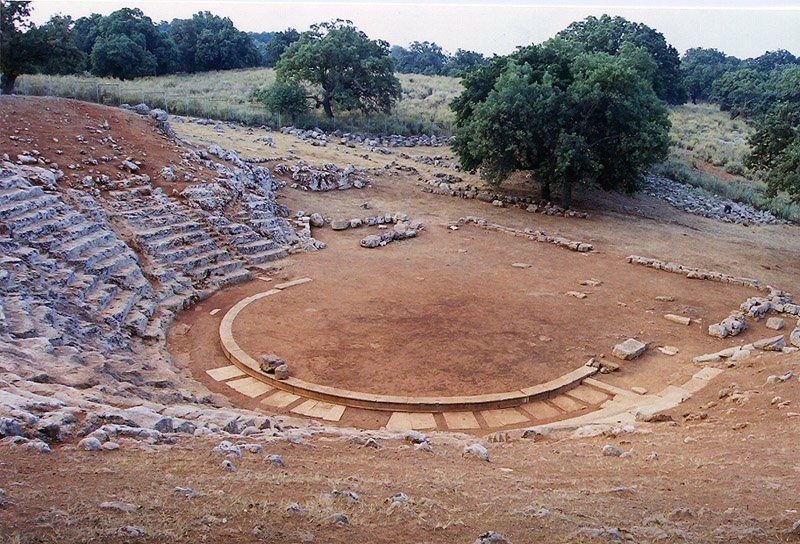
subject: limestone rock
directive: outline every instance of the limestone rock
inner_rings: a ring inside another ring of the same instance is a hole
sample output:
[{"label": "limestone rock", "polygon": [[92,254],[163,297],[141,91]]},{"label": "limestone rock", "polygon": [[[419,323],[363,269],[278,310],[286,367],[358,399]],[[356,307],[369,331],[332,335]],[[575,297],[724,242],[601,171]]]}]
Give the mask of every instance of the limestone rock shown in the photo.
[{"label": "limestone rock", "polygon": [[344,230],[350,227],[350,220],[341,220],[337,219],[331,221],[331,228],[336,231]]},{"label": "limestone rock", "polygon": [[647,345],[635,339],[631,338],[613,347],[612,354],[616,357],[623,360],[631,360],[636,358],[645,352]]},{"label": "limestone rock", "polygon": [[780,351],[787,346],[785,336],[780,335],[778,336],[772,337],[759,340],[753,343],[754,347],[766,351]]},{"label": "limestone rock", "polygon": [[285,380],[289,378],[289,369],[288,365],[283,364],[275,368],[274,373],[276,379],[281,380]]},{"label": "limestone rock", "polygon": [[318,228],[323,227],[325,223],[324,219],[321,214],[317,213],[312,213],[310,217],[310,224],[313,226]]},{"label": "limestone rock", "polygon": [[612,445],[607,444],[602,447],[602,455],[607,456],[619,457],[622,455],[622,451],[616,447]]},{"label": "limestone rock", "polygon": [[273,373],[277,367],[285,364],[284,360],[274,354],[263,354],[259,356],[260,364],[260,368],[262,372],[269,373]]},{"label": "limestone rock", "polygon": [[462,455],[464,457],[470,457],[478,459],[482,461],[489,462],[489,451],[483,445],[476,443],[468,445],[464,449]]},{"label": "limestone rock", "polygon": [[362,239],[360,243],[361,247],[368,248],[376,248],[381,246],[382,240],[381,236],[377,235],[368,235]]},{"label": "limestone rock", "polygon": [[793,330],[790,334],[790,340],[793,345],[797,347],[800,347],[800,326],[799,326]]},{"label": "limestone rock", "polygon": [[782,330],[785,326],[785,322],[783,318],[775,317],[768,318],[766,323],[766,327],[773,330]]},{"label": "limestone rock", "polygon": [[664,318],[669,321],[683,325],[687,325],[687,326],[691,324],[691,318],[674,314],[664,314]]},{"label": "limestone rock", "polygon": [[473,544],[512,544],[506,538],[499,534],[492,531],[489,531],[480,535]]}]

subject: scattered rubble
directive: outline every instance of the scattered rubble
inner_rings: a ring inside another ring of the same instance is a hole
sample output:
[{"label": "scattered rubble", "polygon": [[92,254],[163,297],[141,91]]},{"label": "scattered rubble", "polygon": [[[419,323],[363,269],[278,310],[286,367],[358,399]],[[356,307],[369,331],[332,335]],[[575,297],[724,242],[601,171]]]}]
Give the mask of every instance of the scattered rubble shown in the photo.
[{"label": "scattered rubble", "polygon": [[[725,222],[746,225],[764,225],[785,224],[789,222],[777,218],[768,211],[762,211],[748,205],[727,200],[698,188],[662,177],[650,175],[646,177],[642,190],[651,196],[664,200],[675,207],[689,213]],[[730,206],[729,214],[725,212],[726,205]]]}]

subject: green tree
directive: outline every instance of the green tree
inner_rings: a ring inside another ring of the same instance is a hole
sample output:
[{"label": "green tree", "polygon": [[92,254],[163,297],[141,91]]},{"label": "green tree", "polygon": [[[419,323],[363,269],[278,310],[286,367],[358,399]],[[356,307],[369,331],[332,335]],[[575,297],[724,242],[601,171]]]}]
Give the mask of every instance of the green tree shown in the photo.
[{"label": "green tree", "polygon": [[279,32],[252,33],[252,35],[261,54],[261,65],[274,68],[284,51],[293,43],[299,40],[300,34],[295,28],[289,28]]},{"label": "green tree", "polygon": [[796,201],[800,202],[800,65],[789,64],[770,72],[770,78],[762,84],[763,95],[754,109],[756,129],[749,141],[752,150],[746,160],[746,164],[767,182],[771,197],[784,190]]},{"label": "green tree", "polygon": [[693,48],[684,53],[681,63],[681,71],[683,75],[685,88],[693,104],[700,100],[710,100],[712,93],[713,83],[724,74],[740,67],[743,62],[735,57],[727,55],[717,49]]},{"label": "green tree", "polygon": [[16,79],[19,75],[32,68],[35,63],[40,62],[46,57],[46,49],[40,34],[30,32],[31,25],[29,21],[30,11],[30,1],[18,1],[0,0],[0,66],[1,78],[0,89],[3,94],[10,94],[13,90]]},{"label": "green tree", "polygon": [[454,55],[448,59],[441,73],[448,76],[455,77],[463,77],[466,73],[486,64],[488,62],[484,55],[480,53],[461,49],[457,49]]},{"label": "green tree", "polygon": [[392,47],[391,54],[395,61],[398,72],[405,73],[414,73],[426,75],[437,75],[442,73],[445,65],[448,61],[448,57],[439,45],[435,43],[426,41],[422,42],[415,41],[411,43],[408,49],[397,46]]},{"label": "green tree", "polygon": [[613,55],[618,55],[624,44],[628,43],[644,48],[651,56],[658,67],[652,74],[652,85],[659,98],[671,104],[682,104],[687,100],[680,71],[680,58],[676,49],[666,41],[662,34],[646,25],[629,21],[619,16],[613,17],[604,15],[599,18],[591,16],[581,21],[574,22],[564,30],[558,33],[556,37],[580,43],[589,51],[604,52]]},{"label": "green tree", "polygon": [[747,59],[745,62],[748,68],[762,72],[766,72],[792,65],[800,65],[800,59],[787,50],[780,49],[773,51],[769,51],[756,58]]},{"label": "green tree", "polygon": [[358,109],[366,113],[376,111],[388,112],[400,96],[400,84],[394,73],[394,64],[388,53],[388,44],[380,40],[371,40],[348,21],[338,20],[314,25],[284,52],[276,66],[277,77],[279,81],[303,84],[303,81],[316,90],[310,97],[317,107],[322,107],[327,117],[333,117],[333,106],[345,109]]},{"label": "green tree", "polygon": [[75,24],[69,16],[54,15],[46,24],[30,30],[40,35],[38,39],[47,50],[47,56],[36,63],[36,71],[41,73],[62,75],[75,73],[84,69],[87,62],[87,56],[76,44],[76,33]]},{"label": "green tree", "polygon": [[800,102],[784,102],[773,108],[757,122],[757,128],[750,138],[751,152],[746,159],[747,166],[758,173],[767,182],[769,195],[773,196],[782,191],[787,192],[796,202],[800,202]]},{"label": "green tree", "polygon": [[731,120],[741,115],[748,116],[761,110],[765,96],[765,88],[769,79],[769,74],[746,68],[722,74],[713,84],[711,98],[720,105],[720,110],[730,112]]},{"label": "green tree", "polygon": [[253,92],[252,99],[260,102],[271,112],[286,115],[293,119],[303,115],[308,111],[307,97],[308,93],[306,89],[299,85],[277,81],[272,85],[263,89],[258,89]]},{"label": "green tree", "polygon": [[202,71],[235,69],[256,66],[260,61],[260,55],[250,35],[244,32],[237,30],[229,18],[221,18],[206,11],[197,13],[190,19],[174,19],[166,32],[177,47],[181,70],[192,73]]},{"label": "green tree", "polygon": [[154,25],[153,21],[138,9],[123,8],[101,19],[97,27],[98,36],[93,45],[91,55],[91,73],[100,76],[108,76],[125,79],[151,75],[161,75],[174,72],[178,65],[178,54],[174,43]]},{"label": "green tree", "polygon": [[649,81],[656,66],[645,50],[631,46],[622,47],[616,56],[601,52],[584,52],[580,46],[555,38],[543,44],[522,49],[505,59],[496,59],[488,66],[471,73],[463,80],[464,92],[453,104],[457,125],[454,147],[465,169],[479,170],[482,177],[491,183],[499,184],[516,170],[530,171],[541,186],[543,198],[549,199],[551,187],[560,189],[563,206],[570,207],[574,188],[596,184],[604,188],[634,190],[639,179],[651,165],[667,156],[669,121],[666,108],[653,90]]}]

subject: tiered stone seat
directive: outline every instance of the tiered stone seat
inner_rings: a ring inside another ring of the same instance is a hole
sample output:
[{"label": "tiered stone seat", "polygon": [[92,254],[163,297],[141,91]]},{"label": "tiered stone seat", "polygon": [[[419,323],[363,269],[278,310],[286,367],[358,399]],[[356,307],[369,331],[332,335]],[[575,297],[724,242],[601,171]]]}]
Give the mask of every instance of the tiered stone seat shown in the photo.
[{"label": "tiered stone seat", "polygon": [[[172,269],[183,277],[190,279],[194,288],[201,290],[214,289],[250,279],[252,274],[244,268],[245,262],[232,256],[228,250],[220,248],[206,229],[204,223],[193,218],[185,208],[158,190],[146,185],[127,187],[108,192],[112,203],[133,232],[142,250],[164,269]],[[186,290],[166,288],[161,300],[167,301],[169,307],[182,308],[186,301]]]},{"label": "tiered stone seat", "polygon": [[92,221],[65,202],[59,194],[47,194],[20,175],[0,175],[0,223],[13,240],[21,245],[23,254],[26,247],[37,252],[36,262],[46,276],[48,287],[70,304],[74,304],[88,319],[110,333],[121,333],[124,329],[129,313],[137,306],[136,326],[131,329],[140,333],[142,317],[146,320],[153,314],[155,294],[149,281],[144,277],[135,253],[105,225]]},{"label": "tiered stone seat", "polygon": [[251,265],[258,265],[285,257],[288,253],[287,248],[278,244],[273,240],[263,237],[246,224],[232,222],[228,218],[218,215],[206,215],[205,219],[218,233],[226,239],[227,243]]}]

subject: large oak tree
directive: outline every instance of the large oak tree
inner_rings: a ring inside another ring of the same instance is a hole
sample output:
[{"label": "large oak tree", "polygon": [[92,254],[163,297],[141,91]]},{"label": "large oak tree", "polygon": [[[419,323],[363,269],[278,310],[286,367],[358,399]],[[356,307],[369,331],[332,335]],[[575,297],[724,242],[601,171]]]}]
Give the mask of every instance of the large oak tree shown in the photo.
[{"label": "large oak tree", "polygon": [[349,21],[337,20],[315,25],[285,50],[276,66],[277,79],[283,82],[306,84],[310,92],[309,98],[313,100],[317,107],[322,107],[327,117],[334,117],[334,107],[350,110],[356,109],[366,112],[389,112],[400,96],[400,84],[394,73],[394,62],[389,56],[389,47],[386,41],[369,39],[366,34],[359,30]]}]

